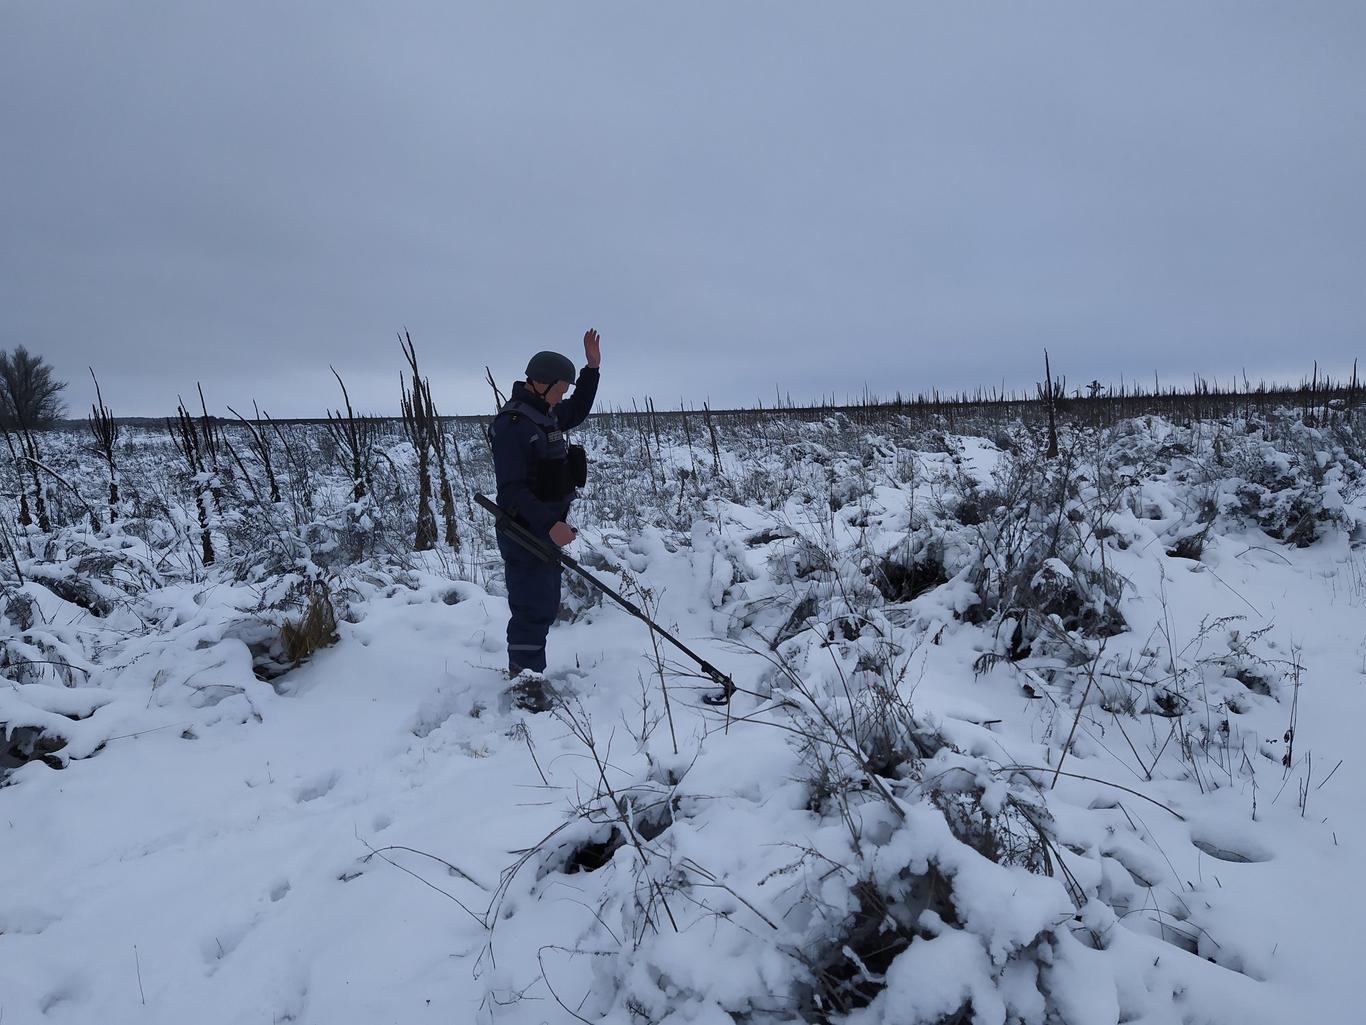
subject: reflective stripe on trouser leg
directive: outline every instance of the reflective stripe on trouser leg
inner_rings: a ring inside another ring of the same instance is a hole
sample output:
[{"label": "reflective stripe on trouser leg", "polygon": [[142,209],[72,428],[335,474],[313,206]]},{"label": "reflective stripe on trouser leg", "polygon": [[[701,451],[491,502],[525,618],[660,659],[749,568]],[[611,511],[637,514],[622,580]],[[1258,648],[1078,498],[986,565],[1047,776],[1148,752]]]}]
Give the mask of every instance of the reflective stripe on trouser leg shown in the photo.
[{"label": "reflective stripe on trouser leg", "polygon": [[507,629],[509,665],[542,673],[546,667],[545,647],[548,631],[558,612],[560,600],[561,570],[556,563],[543,563],[500,535],[498,541],[504,559],[510,616]]}]

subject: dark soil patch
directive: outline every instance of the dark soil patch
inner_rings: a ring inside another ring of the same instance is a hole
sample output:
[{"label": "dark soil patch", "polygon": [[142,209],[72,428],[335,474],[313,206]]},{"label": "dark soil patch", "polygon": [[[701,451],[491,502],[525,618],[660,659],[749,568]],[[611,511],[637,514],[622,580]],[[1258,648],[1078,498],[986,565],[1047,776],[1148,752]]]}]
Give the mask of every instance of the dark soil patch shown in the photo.
[{"label": "dark soil patch", "polygon": [[930,555],[923,559],[910,562],[904,562],[892,557],[885,557],[878,562],[877,571],[873,574],[873,582],[885,599],[890,602],[907,602],[948,581],[941,557]]}]

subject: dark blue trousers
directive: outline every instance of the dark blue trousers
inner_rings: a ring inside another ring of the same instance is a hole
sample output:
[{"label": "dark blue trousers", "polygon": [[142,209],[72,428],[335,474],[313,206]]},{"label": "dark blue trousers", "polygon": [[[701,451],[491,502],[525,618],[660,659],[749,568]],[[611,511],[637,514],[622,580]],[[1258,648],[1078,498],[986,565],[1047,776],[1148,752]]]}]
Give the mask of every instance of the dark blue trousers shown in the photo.
[{"label": "dark blue trousers", "polygon": [[498,542],[505,566],[505,577],[510,613],[507,632],[509,670],[514,673],[527,669],[543,672],[546,667],[546,641],[548,632],[558,613],[561,590],[561,567],[556,563],[544,562],[499,532]]}]

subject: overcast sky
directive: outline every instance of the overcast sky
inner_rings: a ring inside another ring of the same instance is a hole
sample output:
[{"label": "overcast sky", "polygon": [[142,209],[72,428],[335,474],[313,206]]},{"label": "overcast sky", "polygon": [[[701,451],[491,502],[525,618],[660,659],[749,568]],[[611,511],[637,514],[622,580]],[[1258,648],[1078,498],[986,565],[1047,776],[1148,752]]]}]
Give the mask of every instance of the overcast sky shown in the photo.
[{"label": "overcast sky", "polygon": [[485,363],[507,386],[537,348],[560,349],[581,365],[584,328],[603,332],[604,402],[769,402],[776,386],[794,398],[1034,383],[1044,345],[1071,382],[1202,375],[1297,378],[1319,364],[1345,374],[1366,340],[1366,2],[827,2],[291,2],[152,0],[4,0],[0,5],[0,350],[25,344],[67,377],[73,414],[89,406],[91,365],[118,415],[164,415],[201,380],[214,411],[258,403],[275,416],[317,415],[340,398],[327,366],[337,367],[363,410],[397,412],[400,328],[409,329],[444,413],[486,411]]}]

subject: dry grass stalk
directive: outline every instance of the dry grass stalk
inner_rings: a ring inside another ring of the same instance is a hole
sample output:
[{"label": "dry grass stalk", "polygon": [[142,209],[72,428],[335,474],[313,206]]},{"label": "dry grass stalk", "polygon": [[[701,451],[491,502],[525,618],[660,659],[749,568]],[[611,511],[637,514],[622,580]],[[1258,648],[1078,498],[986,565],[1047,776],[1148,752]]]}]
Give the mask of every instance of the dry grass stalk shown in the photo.
[{"label": "dry grass stalk", "polygon": [[119,427],[112,414],[112,410],[103,403],[100,387],[94,373],[93,368],[89,368],[97,390],[97,403],[93,404],[88,421],[94,440],[94,449],[106,463],[109,477],[109,511],[111,523],[118,518],[117,507],[119,500],[116,460],[116,448],[119,436]]},{"label": "dry grass stalk", "polygon": [[338,640],[335,610],[331,601],[329,591],[325,584],[318,582],[314,586],[303,614],[298,620],[286,619],[281,627],[281,638],[288,660],[297,664],[309,658],[319,649],[331,645]]}]

